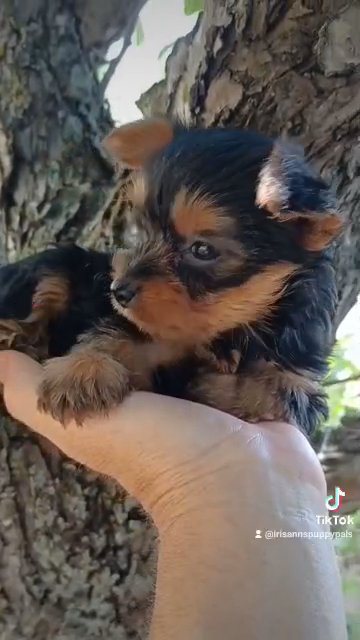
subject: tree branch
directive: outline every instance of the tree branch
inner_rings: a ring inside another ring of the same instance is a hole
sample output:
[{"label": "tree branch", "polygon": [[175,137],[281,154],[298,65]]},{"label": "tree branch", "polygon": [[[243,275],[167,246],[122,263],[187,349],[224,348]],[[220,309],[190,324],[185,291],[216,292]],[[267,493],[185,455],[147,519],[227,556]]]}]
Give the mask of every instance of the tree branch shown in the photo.
[{"label": "tree branch", "polygon": [[85,51],[95,53],[104,61],[105,56],[108,49],[111,44],[123,38],[125,43],[129,43],[137,21],[140,12],[147,0],[75,0],[75,10],[79,21],[81,37]]},{"label": "tree branch", "polygon": [[355,381],[360,380],[360,373],[358,373],[343,379],[336,379],[325,381],[323,386],[327,387],[342,384],[346,384],[346,383]]}]

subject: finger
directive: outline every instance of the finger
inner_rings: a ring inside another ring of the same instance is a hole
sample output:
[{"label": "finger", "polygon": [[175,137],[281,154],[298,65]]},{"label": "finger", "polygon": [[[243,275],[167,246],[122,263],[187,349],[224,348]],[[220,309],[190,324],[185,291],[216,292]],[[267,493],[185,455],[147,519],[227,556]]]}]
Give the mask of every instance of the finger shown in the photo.
[{"label": "finger", "polygon": [[[37,390],[43,374],[42,366],[24,354],[12,351],[0,352],[0,381],[4,386],[4,398],[7,409],[14,418],[30,427],[33,431],[48,439],[66,455],[94,470],[113,477],[141,500],[144,496],[144,487],[151,486],[153,478],[159,472],[157,460],[161,446],[155,444],[153,437],[148,438],[143,428],[149,423],[153,401],[150,394],[140,394],[141,398],[131,398],[107,417],[88,419],[81,429],[71,421],[65,428],[50,416],[39,412],[37,405]],[[154,436],[154,426],[149,433]],[[166,437],[171,440],[169,432]]]},{"label": "finger", "polygon": [[41,376],[42,369],[41,365],[37,363],[27,356],[21,353],[14,351],[4,351],[0,353],[0,381],[4,386],[4,397],[7,408],[12,415],[17,419],[22,420],[29,410],[34,409],[24,400],[31,400],[30,405],[34,404],[36,389]]},{"label": "finger", "polygon": [[10,414],[17,420],[24,423],[42,435],[51,438],[53,433],[56,438],[60,425],[56,421],[40,413],[37,408],[37,391],[42,375],[42,366],[24,354],[14,351],[4,351],[0,353],[0,383],[2,383],[4,388],[4,399],[6,407]]},{"label": "finger", "polygon": [[[71,422],[66,429],[49,415],[42,413],[38,410],[37,403],[38,396],[37,391],[43,372],[42,366],[24,354],[13,351],[5,351],[0,353],[0,381],[4,386],[4,399],[7,410],[17,420],[25,424],[35,432],[48,439],[66,455],[95,470],[108,473],[106,458],[103,452],[100,459],[99,445],[100,434],[95,423],[91,421],[84,429],[78,428],[76,424]],[[103,445],[111,451],[111,444],[108,439]]]},{"label": "finger", "polygon": [[[37,405],[37,389],[42,376],[42,366],[23,354],[9,351],[0,353],[0,380],[4,385],[4,397],[7,408],[13,417],[27,425],[33,430],[49,440],[68,456],[97,471],[114,477],[140,499],[144,497],[146,487],[152,486],[154,478],[163,472],[163,468],[174,469],[178,464],[198,455],[199,451],[213,444],[223,432],[218,423],[220,414],[215,419],[213,410],[199,405],[146,393],[136,393],[127,398],[120,407],[116,408],[106,417],[99,416],[87,420],[81,429],[71,421],[65,428],[50,416],[39,412]],[[205,438],[198,434],[193,425],[208,422]]]},{"label": "finger", "polygon": [[[37,405],[37,390],[43,374],[42,366],[24,354],[13,351],[5,351],[0,353],[0,382],[4,387],[4,400],[8,411],[17,420],[25,424],[35,432],[48,439],[66,455],[94,470],[114,477],[122,482],[120,457],[122,461],[128,457],[127,447],[123,447],[123,440],[120,436],[119,421],[117,417],[116,426],[111,418],[98,421],[96,419],[87,421],[83,428],[79,428],[74,422],[70,422],[66,428],[50,416],[39,411]],[[118,472],[120,466],[120,475]]]},{"label": "finger", "polygon": [[[283,440],[289,444],[289,435],[297,431],[284,425],[248,425],[211,408],[177,399],[141,392],[135,393],[125,399],[121,406],[113,410],[108,417],[97,417],[87,420],[82,429],[71,423],[66,428],[49,416],[39,412],[37,408],[37,389],[42,376],[42,366],[19,352],[0,352],[0,380],[4,385],[4,399],[9,412],[18,420],[26,424],[33,430],[49,440],[68,456],[100,473],[104,473],[116,479],[152,511],[152,505],[157,503],[158,495],[169,494],[170,488],[188,482],[190,477],[198,475],[201,464],[208,470],[217,467],[222,456],[222,443],[227,450],[226,440],[240,433],[243,442],[242,451],[242,465],[251,464],[251,450],[261,446],[268,450],[270,437],[281,431],[276,438],[275,454],[280,458],[279,464],[284,464],[284,457],[281,453]],[[239,446],[234,446],[234,463],[239,466]],[[227,464],[232,464],[230,457],[226,453]],[[294,446],[295,454],[299,445],[296,441]]]},{"label": "finger", "polygon": [[[97,471],[112,475],[127,485],[127,475],[142,473],[140,467],[147,463],[138,458],[147,458],[149,448],[158,451],[159,447],[155,445],[153,438],[147,438],[144,428],[149,422],[153,424],[149,417],[153,410],[153,401],[150,394],[140,394],[143,398],[131,398],[107,417],[95,417],[86,421],[83,427],[79,428],[74,422],[70,422],[66,428],[49,415],[41,413],[37,407],[37,390],[43,374],[42,366],[24,354],[13,351],[0,352],[0,381],[4,386],[4,398],[7,409],[14,418],[30,427],[35,432],[48,439],[68,456]],[[150,433],[154,436],[154,429],[150,429]],[[159,397],[157,403],[159,408]]]}]

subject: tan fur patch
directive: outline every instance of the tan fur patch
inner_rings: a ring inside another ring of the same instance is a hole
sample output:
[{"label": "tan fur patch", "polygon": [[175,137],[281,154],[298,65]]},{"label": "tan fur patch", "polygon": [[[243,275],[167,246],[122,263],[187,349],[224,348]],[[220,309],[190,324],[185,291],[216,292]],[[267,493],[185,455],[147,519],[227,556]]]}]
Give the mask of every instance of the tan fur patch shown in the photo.
[{"label": "tan fur patch", "polygon": [[195,354],[201,361],[205,361],[209,368],[209,369],[220,373],[229,374],[233,374],[237,372],[241,359],[241,354],[237,349],[232,349],[228,356],[229,357],[220,357],[207,345],[201,345],[195,348]]},{"label": "tan fur patch", "polygon": [[209,233],[217,233],[223,230],[229,230],[233,227],[233,222],[231,218],[207,196],[199,193],[190,193],[183,187],[175,197],[171,215],[177,233],[184,238]]},{"label": "tan fur patch", "polygon": [[168,120],[161,118],[151,118],[153,119],[141,120],[127,124],[113,130],[105,139],[103,143],[105,147],[117,162],[134,169],[142,167],[150,158],[171,143],[174,135],[173,128]]},{"label": "tan fur patch", "polygon": [[183,346],[172,343],[159,342],[147,340],[135,340],[130,337],[120,329],[116,328],[106,327],[90,333],[86,334],[80,338],[79,344],[75,346],[72,352],[85,352],[91,348],[95,352],[108,354],[123,364],[126,368],[135,385],[134,375],[136,379],[136,388],[149,389],[151,385],[151,374],[155,367],[172,364],[185,355],[185,350]]},{"label": "tan fur patch", "polygon": [[336,212],[329,211],[325,213],[317,213],[312,212],[300,214],[293,213],[275,216],[281,222],[297,221],[299,224],[299,233],[302,246],[309,251],[321,251],[327,247],[338,235],[343,227],[343,221]]},{"label": "tan fur patch", "polygon": [[114,254],[112,261],[112,276],[113,282],[112,287],[116,286],[116,282],[120,282],[123,278],[131,273],[132,266],[138,266],[141,262],[142,258],[146,257],[147,260],[152,260],[158,264],[161,264],[164,275],[171,274],[171,261],[173,256],[171,247],[164,241],[162,237],[153,235],[150,240],[135,248],[135,250],[121,249]]},{"label": "tan fur patch", "polygon": [[32,302],[33,310],[30,318],[48,319],[49,320],[58,316],[66,311],[69,303],[70,297],[69,282],[62,276],[50,275],[42,278],[39,282],[34,293]]},{"label": "tan fur patch", "polygon": [[145,205],[148,194],[148,186],[146,177],[143,172],[135,172],[132,176],[127,186],[126,193],[127,199],[132,206],[139,209],[143,209]]},{"label": "tan fur patch", "polygon": [[36,360],[44,360],[48,355],[48,334],[47,327],[42,323],[38,321],[20,320],[19,321],[11,319],[0,320],[0,350],[9,349],[13,349],[26,354]]},{"label": "tan fur patch", "polygon": [[25,319],[21,320],[10,319],[4,320],[0,320],[0,349],[13,349],[25,353],[35,359],[40,361],[48,357],[48,343],[49,339],[48,330],[48,325],[49,321],[57,317],[62,313],[66,311],[69,301],[69,286],[67,280],[61,276],[54,276],[50,275],[42,278],[38,284],[35,290],[32,301],[32,309],[30,313]]},{"label": "tan fur patch", "polygon": [[95,351],[91,346],[65,356],[48,360],[44,367],[44,376],[38,391],[38,408],[42,411],[49,414],[64,425],[73,419],[78,424],[82,424],[86,417],[96,414],[105,414],[112,408],[118,405],[130,390],[130,383],[128,373],[122,364],[106,354]]},{"label": "tan fur patch", "polygon": [[112,278],[114,285],[118,281],[120,281],[126,273],[132,255],[131,250],[125,249],[121,249],[115,253],[112,259]]},{"label": "tan fur patch", "polygon": [[291,391],[305,397],[309,394],[318,392],[319,388],[318,383],[295,373],[289,372],[281,369],[272,363],[261,361],[255,365],[251,371],[238,375],[230,375],[214,373],[201,372],[197,378],[192,384],[189,391],[189,397],[193,400],[214,407],[241,419],[256,422],[263,420],[278,420],[289,421],[293,419],[284,400],[284,391]]},{"label": "tan fur patch", "polygon": [[103,328],[84,335],[68,356],[48,360],[44,368],[44,378],[39,389],[38,402],[39,408],[64,424],[72,420],[81,425],[86,417],[98,414],[106,414],[113,408],[119,404],[131,389],[144,390],[152,390],[152,373],[155,368],[177,362],[185,353],[181,345],[132,340],[128,335],[115,328]]},{"label": "tan fur patch", "polygon": [[209,295],[200,301],[195,301],[190,299],[183,285],[179,282],[156,280],[143,283],[142,289],[131,308],[125,310],[124,314],[152,336],[166,340],[174,340],[184,343],[206,343],[221,333],[240,325],[248,325],[264,319],[269,316],[282,294],[287,280],[297,267],[289,262],[268,266],[260,273],[253,276],[241,286]]}]

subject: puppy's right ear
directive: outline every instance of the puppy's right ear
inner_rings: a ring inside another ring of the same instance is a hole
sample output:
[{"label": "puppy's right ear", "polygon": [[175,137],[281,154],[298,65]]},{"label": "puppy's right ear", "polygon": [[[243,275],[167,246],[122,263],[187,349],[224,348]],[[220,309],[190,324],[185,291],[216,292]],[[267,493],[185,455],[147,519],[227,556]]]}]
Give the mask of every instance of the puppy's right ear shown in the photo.
[{"label": "puppy's right ear", "polygon": [[150,118],[152,119],[141,120],[130,123],[114,129],[103,141],[103,145],[113,158],[117,162],[128,168],[135,169],[143,167],[146,162],[154,155],[170,144],[174,136],[174,132],[173,127],[169,121],[164,118]]}]

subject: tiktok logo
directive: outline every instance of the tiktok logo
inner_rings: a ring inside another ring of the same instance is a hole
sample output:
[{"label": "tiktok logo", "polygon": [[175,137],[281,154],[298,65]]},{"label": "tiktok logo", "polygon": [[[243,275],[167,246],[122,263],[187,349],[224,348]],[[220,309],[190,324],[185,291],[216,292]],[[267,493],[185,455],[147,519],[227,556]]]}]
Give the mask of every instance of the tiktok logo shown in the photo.
[{"label": "tiktok logo", "polygon": [[329,495],[326,500],[326,506],[329,511],[336,511],[341,508],[342,503],[342,499],[345,495],[345,492],[340,489],[340,487],[335,487],[335,491],[334,495]]}]

